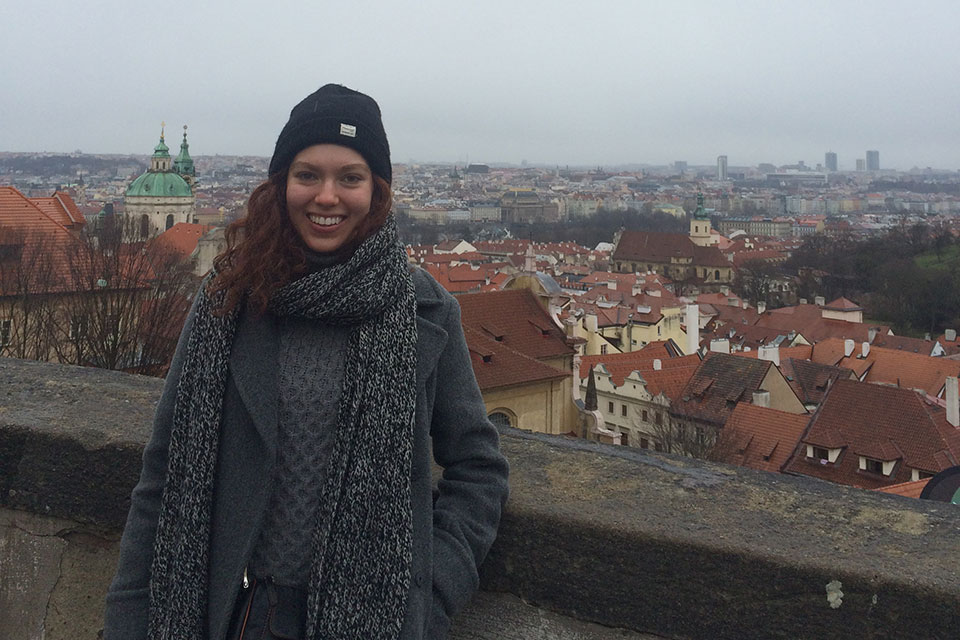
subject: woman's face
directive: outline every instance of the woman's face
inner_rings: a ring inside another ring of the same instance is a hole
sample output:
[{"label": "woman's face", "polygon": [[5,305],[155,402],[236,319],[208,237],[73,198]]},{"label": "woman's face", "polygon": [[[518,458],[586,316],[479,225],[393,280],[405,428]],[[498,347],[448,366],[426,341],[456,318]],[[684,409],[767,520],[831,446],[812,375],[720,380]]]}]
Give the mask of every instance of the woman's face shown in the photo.
[{"label": "woman's face", "polygon": [[286,190],[286,206],[292,224],[307,247],[314,252],[327,253],[337,251],[346,243],[370,211],[373,188],[373,175],[363,157],[353,149],[333,144],[317,144],[300,151],[294,158],[288,171]]}]

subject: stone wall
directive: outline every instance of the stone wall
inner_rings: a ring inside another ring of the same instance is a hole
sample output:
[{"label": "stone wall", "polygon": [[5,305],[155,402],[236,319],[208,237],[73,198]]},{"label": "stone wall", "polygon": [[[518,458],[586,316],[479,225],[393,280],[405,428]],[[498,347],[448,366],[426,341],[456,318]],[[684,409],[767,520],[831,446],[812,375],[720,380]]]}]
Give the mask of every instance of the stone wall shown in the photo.
[{"label": "stone wall", "polygon": [[[960,513],[955,506],[869,493],[804,478],[778,476],[636,450],[512,430],[504,434],[503,448],[512,463],[511,497],[499,537],[482,570],[482,592],[456,622],[454,640],[518,639],[689,638],[955,638],[960,617]],[[117,541],[162,381],[106,371],[0,359],[0,639],[96,639],[101,623],[103,596],[114,568]]]}]

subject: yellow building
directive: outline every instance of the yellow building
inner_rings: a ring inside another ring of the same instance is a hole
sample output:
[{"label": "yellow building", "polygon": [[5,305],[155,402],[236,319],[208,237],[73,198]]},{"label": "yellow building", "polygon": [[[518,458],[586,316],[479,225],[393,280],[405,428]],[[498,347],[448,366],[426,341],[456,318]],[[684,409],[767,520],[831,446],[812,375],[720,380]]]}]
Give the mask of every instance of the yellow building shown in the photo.
[{"label": "yellow building", "polygon": [[490,417],[495,424],[554,434],[570,433],[576,430],[579,411],[574,403],[573,364],[575,352],[558,324],[529,289],[509,290],[459,295],[462,323],[476,377]]}]

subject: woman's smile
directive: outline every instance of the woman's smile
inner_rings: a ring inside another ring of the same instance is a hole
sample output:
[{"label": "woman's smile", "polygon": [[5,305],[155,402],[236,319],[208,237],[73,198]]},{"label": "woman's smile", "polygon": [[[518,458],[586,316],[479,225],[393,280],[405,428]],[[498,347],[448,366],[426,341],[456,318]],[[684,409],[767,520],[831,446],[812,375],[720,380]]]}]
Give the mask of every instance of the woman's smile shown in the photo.
[{"label": "woman's smile", "polygon": [[372,172],[362,156],[353,149],[333,144],[317,144],[304,149],[295,156],[288,172],[286,191],[287,210],[292,224],[308,249],[318,253],[329,253],[337,251],[349,241],[370,210],[373,188]]}]

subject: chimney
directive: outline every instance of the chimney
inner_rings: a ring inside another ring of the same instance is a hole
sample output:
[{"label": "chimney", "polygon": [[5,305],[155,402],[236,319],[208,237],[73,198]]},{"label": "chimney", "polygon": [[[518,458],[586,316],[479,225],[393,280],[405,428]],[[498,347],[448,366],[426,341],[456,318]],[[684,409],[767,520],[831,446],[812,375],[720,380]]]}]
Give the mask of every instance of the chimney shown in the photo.
[{"label": "chimney", "polygon": [[815,296],[815,303],[816,305],[821,307],[825,305],[825,298],[822,296]]},{"label": "chimney", "polygon": [[955,427],[960,427],[960,395],[958,395],[958,377],[947,377],[945,380],[945,394],[947,414],[947,419],[948,423]]},{"label": "chimney", "polygon": [[953,342],[957,340],[957,331],[954,329],[946,329],[944,337],[947,342]]},{"label": "chimney", "polygon": [[729,287],[724,285],[725,286],[721,286],[720,290],[722,294],[722,295],[726,296],[730,294],[730,289]]},{"label": "chimney", "polygon": [[870,348],[870,343],[868,342],[863,342],[862,345],[861,352],[861,356],[862,358],[866,358],[869,354]]},{"label": "chimney", "polygon": [[775,366],[780,367],[779,347],[777,345],[759,346],[758,359],[772,362]]},{"label": "chimney", "polygon": [[689,304],[686,308],[686,325],[687,347],[685,354],[688,355],[695,353],[699,347],[699,306],[695,304]]},{"label": "chimney", "polygon": [[875,328],[872,328],[868,329],[868,342],[872,343],[874,341],[877,334],[877,329]]},{"label": "chimney", "polygon": [[758,301],[756,306],[758,315],[762,315],[765,312],[766,308],[766,303],[762,301]]},{"label": "chimney", "polygon": [[725,353],[730,354],[730,344],[729,339],[725,338],[720,339],[712,339],[710,343],[710,351],[712,352]]},{"label": "chimney", "polygon": [[846,339],[844,342],[844,357],[850,357],[854,351],[855,345],[855,341],[851,339]]},{"label": "chimney", "polygon": [[662,363],[660,359],[654,359],[653,362],[653,369],[654,371],[658,371],[662,369]]},{"label": "chimney", "polygon": [[770,391],[759,389],[753,392],[752,397],[752,404],[759,407],[770,408]]},{"label": "chimney", "polygon": [[584,322],[586,330],[595,333],[598,331],[598,316],[594,313],[587,313],[585,316],[585,320]]}]

